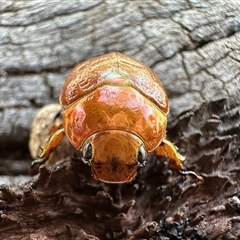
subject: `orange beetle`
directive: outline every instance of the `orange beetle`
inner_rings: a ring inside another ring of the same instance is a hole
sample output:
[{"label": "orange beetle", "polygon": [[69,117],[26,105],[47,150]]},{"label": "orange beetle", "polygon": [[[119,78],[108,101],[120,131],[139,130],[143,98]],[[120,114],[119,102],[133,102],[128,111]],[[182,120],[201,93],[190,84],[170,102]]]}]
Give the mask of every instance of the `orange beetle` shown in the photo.
[{"label": "orange beetle", "polygon": [[50,138],[42,150],[40,158],[47,159],[54,150],[60,143],[65,134],[73,146],[78,150],[83,151],[83,161],[87,163],[91,166],[93,177],[98,180],[109,183],[116,183],[131,182],[136,174],[138,167],[144,165],[146,161],[147,154],[155,150],[158,156],[162,156],[167,155],[177,168],[184,174],[191,174],[197,176],[201,181],[201,177],[190,171],[183,171],[182,162],[185,158],[179,154],[176,147],[166,139],[166,130],[167,120],[166,116],[169,110],[168,99],[165,91],[159,79],[150,68],[135,60],[119,53],[115,52],[88,60],[76,66],[70,73],[65,82],[60,95],[60,103],[63,109],[63,124]]}]

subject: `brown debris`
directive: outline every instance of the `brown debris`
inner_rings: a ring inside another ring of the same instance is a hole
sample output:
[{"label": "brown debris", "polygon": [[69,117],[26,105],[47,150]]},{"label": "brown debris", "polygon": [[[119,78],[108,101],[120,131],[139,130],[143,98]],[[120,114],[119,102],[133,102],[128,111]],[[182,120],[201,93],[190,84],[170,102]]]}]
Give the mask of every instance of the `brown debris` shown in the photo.
[{"label": "brown debris", "polygon": [[240,166],[237,162],[240,156],[239,149],[240,138],[237,134],[239,127],[239,108],[228,108],[225,100],[215,102],[205,103],[198,110],[185,113],[178,117],[177,121],[169,125],[168,134],[169,138],[174,141],[186,158],[185,165],[188,169],[193,170],[204,177],[204,184],[199,184],[195,179],[190,177],[184,178],[169,167],[167,159],[157,159],[154,154],[150,156],[147,165],[140,169],[135,180],[129,184],[107,184],[95,181],[91,176],[90,168],[77,157],[69,157],[51,166],[41,166],[38,175],[34,176],[30,181],[20,188],[6,186],[2,186],[0,192],[0,204],[1,208],[0,233],[4,240],[11,235],[19,239],[238,239],[240,235],[239,228],[240,195],[238,187]]}]

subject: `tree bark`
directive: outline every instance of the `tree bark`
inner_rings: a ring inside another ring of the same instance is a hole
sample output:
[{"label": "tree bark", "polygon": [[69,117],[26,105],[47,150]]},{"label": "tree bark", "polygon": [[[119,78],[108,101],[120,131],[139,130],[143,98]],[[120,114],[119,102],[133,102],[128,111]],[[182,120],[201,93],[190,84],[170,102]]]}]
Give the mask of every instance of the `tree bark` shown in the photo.
[{"label": "tree bark", "polygon": [[[1,185],[0,203],[1,207],[0,233],[1,239],[53,239],[240,239],[239,163],[240,159],[239,145],[240,141],[240,70],[239,57],[240,1],[196,1],[192,0],[172,1],[105,1],[101,0],[89,1],[61,1],[33,0],[29,1],[9,0],[0,4],[0,145],[1,173],[15,174],[26,173],[26,163],[30,156],[27,148],[32,121],[38,110],[46,104],[58,101],[59,92],[67,74],[78,62],[112,51],[119,51],[145,63],[155,71],[161,80],[169,96],[170,106],[168,136],[186,157],[185,165],[204,177],[205,182],[199,186],[194,179],[188,178],[185,182],[178,173],[169,170],[166,159],[157,159],[154,155],[150,157],[147,166],[139,171],[138,176],[132,184],[114,185],[100,183],[93,180],[89,168],[79,161],[68,158],[51,168],[41,167],[39,175],[35,176],[27,183],[8,186]],[[19,163],[12,160],[24,160]]]}]

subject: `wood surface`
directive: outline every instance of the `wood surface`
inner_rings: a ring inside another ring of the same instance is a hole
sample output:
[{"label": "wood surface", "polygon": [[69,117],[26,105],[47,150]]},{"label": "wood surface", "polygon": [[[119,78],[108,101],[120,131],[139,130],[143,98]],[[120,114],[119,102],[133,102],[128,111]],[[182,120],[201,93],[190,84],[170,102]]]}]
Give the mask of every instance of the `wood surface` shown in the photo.
[{"label": "wood surface", "polygon": [[[240,239],[240,191],[239,187],[240,179],[240,129],[240,1],[218,0],[143,1],[117,0],[62,1],[44,0],[2,0],[0,4],[0,170],[5,176],[0,178],[1,187],[0,200],[0,239],[72,239],[232,239]],[[77,161],[67,159],[51,169],[41,167],[40,174],[32,178],[29,183],[22,186],[19,173],[26,174],[30,158],[28,143],[32,121],[38,110],[46,104],[58,101],[59,92],[67,74],[76,64],[86,59],[113,51],[119,51],[145,63],[153,69],[162,81],[170,100],[170,107],[168,135],[186,157],[185,166],[203,176],[205,180],[204,184],[198,185],[194,179],[188,178],[184,182],[180,175],[167,166],[167,159],[157,159],[152,155],[147,167],[140,170],[137,178],[133,184],[125,185],[107,185],[92,180],[89,168]],[[4,177],[11,179],[5,182]]]}]

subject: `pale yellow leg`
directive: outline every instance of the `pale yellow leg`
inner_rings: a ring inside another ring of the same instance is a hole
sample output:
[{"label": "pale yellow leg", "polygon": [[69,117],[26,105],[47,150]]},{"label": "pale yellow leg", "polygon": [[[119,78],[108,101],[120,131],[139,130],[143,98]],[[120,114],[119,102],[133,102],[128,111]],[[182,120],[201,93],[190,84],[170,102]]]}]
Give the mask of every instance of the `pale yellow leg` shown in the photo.
[{"label": "pale yellow leg", "polygon": [[178,170],[183,170],[183,166],[182,163],[185,159],[178,151],[177,147],[172,143],[166,139],[163,139],[162,143],[161,144],[156,150],[157,157],[158,156],[167,156],[169,159],[174,165]]},{"label": "pale yellow leg", "polygon": [[46,146],[41,147],[42,152],[40,153],[39,158],[42,158],[40,159],[35,160],[31,163],[31,167],[29,170],[29,174],[32,176],[38,173],[39,166],[44,164],[48,159],[50,155],[57,147],[61,142],[65,134],[63,128],[59,129],[53,134],[45,145]]},{"label": "pale yellow leg", "polygon": [[162,143],[161,144],[156,150],[156,155],[159,156],[167,156],[169,159],[174,165],[179,172],[184,175],[192,175],[196,177],[199,181],[203,182],[203,178],[202,177],[197,175],[196,173],[192,171],[185,171],[182,163],[185,159],[185,157],[181,155],[178,151],[177,147],[172,143],[166,139],[163,139]]},{"label": "pale yellow leg", "polygon": [[59,145],[65,134],[64,129],[62,128],[58,130],[53,134],[45,145],[45,146],[42,147],[42,151],[40,155],[38,156],[41,158],[47,159],[50,155],[57,147]]}]

